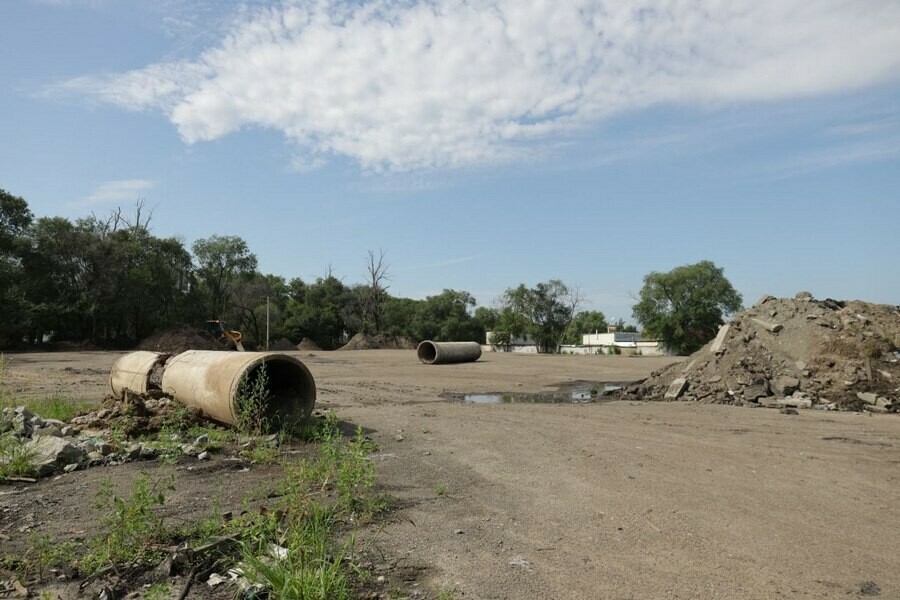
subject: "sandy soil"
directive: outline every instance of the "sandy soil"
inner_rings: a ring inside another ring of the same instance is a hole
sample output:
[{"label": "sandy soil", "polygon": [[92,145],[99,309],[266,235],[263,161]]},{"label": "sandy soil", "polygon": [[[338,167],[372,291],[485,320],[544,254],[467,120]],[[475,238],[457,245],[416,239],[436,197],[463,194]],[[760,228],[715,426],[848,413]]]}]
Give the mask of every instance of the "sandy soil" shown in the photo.
[{"label": "sandy soil", "polygon": [[[506,404],[478,405],[451,400],[453,394],[487,392],[547,392],[579,382],[627,381],[644,377],[672,359],[601,356],[536,356],[489,354],[475,364],[436,366],[419,365],[413,351],[297,352],[317,378],[320,408],[334,408],[343,419],[366,428],[381,448],[375,459],[382,487],[398,500],[385,528],[360,532],[385,564],[376,565],[399,590],[422,589],[429,598],[439,589],[454,589],[458,598],[848,598],[879,590],[882,598],[900,598],[900,417],[809,411],[790,417],[771,410],[677,403]],[[104,394],[106,374],[119,353],[8,354],[7,384],[29,396],[59,389],[72,396],[98,398]],[[28,507],[38,531],[56,516],[84,515],[77,507],[94,499],[84,482],[89,470],[19,489],[8,496],[40,496],[53,515],[42,515],[39,502]],[[0,508],[0,533],[14,536],[26,515]],[[216,486],[209,482],[192,489],[189,476],[175,485],[186,498],[208,498]],[[268,473],[250,470],[261,486]],[[97,478],[123,468],[95,469]],[[223,467],[215,477],[239,477]],[[70,529],[91,526],[70,521]]]}]

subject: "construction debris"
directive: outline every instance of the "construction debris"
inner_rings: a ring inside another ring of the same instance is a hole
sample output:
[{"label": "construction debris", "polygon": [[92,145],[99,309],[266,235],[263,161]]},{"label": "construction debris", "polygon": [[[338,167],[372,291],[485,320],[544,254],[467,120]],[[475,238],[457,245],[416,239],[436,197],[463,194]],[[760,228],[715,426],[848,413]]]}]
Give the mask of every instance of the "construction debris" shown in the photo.
[{"label": "construction debris", "polygon": [[623,395],[651,400],[674,400],[780,408],[806,408],[860,410],[882,413],[896,412],[900,403],[900,307],[855,301],[815,300],[808,292],[802,292],[792,299],[764,296],[753,307],[736,315],[732,321],[721,328],[716,338],[684,362],[672,365],[625,389]]}]

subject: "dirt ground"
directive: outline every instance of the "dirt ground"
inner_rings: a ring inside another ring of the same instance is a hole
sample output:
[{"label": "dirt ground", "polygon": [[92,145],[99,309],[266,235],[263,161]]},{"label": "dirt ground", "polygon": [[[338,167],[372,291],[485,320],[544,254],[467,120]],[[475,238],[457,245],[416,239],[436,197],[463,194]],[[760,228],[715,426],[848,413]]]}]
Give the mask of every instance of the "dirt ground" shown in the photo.
[{"label": "dirt ground", "polygon": [[[456,598],[843,598],[878,594],[885,598],[900,598],[900,416],[810,411],[788,416],[773,410],[684,403],[466,404],[451,397],[460,393],[547,392],[582,382],[621,382],[642,378],[674,359],[609,356],[540,356],[487,354],[475,364],[430,366],[417,363],[414,351],[373,351],[297,353],[317,378],[319,408],[333,408],[344,421],[365,427],[381,448],[375,457],[381,486],[397,500],[387,524],[362,531],[357,538],[384,561],[376,566],[398,590],[423,590],[422,597],[434,597],[436,589],[454,590]],[[90,509],[99,478],[128,481],[138,470],[135,463],[63,475],[32,485],[0,486],[0,536],[3,545],[14,543],[28,530],[66,534],[55,522],[64,519],[66,531],[91,531],[96,515]],[[107,372],[120,353],[7,354],[7,387],[22,396],[43,396],[59,392],[71,397],[100,399],[106,392]],[[218,493],[224,510],[237,502],[237,491],[263,497],[272,480],[271,467],[233,468],[218,458],[199,469],[188,461],[179,472],[172,512],[211,505]]]}]

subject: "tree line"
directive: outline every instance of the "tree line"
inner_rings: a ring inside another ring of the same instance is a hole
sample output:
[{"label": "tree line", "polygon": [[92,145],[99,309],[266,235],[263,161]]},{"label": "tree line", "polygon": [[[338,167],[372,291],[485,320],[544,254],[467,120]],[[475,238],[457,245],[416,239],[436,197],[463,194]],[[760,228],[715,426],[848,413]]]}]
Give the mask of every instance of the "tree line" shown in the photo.
[{"label": "tree line", "polygon": [[[118,209],[103,217],[93,215],[72,221],[62,217],[35,217],[24,199],[0,189],[0,347],[5,349],[38,344],[52,331],[54,341],[88,342],[101,347],[130,348],[149,335],[182,323],[202,327],[207,319],[221,319],[244,334],[245,339],[260,344],[266,340],[268,314],[269,338],[310,339],[324,349],[335,349],[357,332],[442,341],[471,340],[485,342],[485,331],[494,331],[494,344],[510,343],[514,338],[529,337],[545,352],[558,351],[561,344],[580,344],[582,333],[607,330],[607,320],[603,312],[579,310],[584,298],[578,288],[555,279],[528,287],[523,284],[506,290],[493,307],[480,306],[468,291],[448,289],[422,300],[392,296],[389,291],[390,274],[384,251],[370,251],[365,261],[366,281],[347,285],[330,271],[312,281],[259,272],[257,258],[239,236],[217,235],[195,241],[189,248],[178,237],[157,238],[151,231],[152,216],[139,201],[129,213]],[[634,314],[649,335],[665,335],[674,349],[687,352],[716,329],[725,314],[738,309],[741,299],[712,263],[701,263],[669,280],[670,274],[649,274]],[[723,302],[699,301],[709,294],[720,296],[728,296]],[[698,277],[713,279],[698,289]]]}]

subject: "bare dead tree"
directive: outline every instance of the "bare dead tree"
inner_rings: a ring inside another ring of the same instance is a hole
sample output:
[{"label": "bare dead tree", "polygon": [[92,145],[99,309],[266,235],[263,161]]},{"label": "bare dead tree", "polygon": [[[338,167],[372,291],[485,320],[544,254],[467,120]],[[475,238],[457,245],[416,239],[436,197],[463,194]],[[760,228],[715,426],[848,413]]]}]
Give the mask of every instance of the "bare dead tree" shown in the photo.
[{"label": "bare dead tree", "polygon": [[368,289],[364,303],[364,310],[365,322],[370,325],[373,332],[380,331],[381,320],[389,286],[385,284],[390,280],[389,266],[385,261],[386,253],[382,248],[377,252],[369,250],[366,264]]}]

